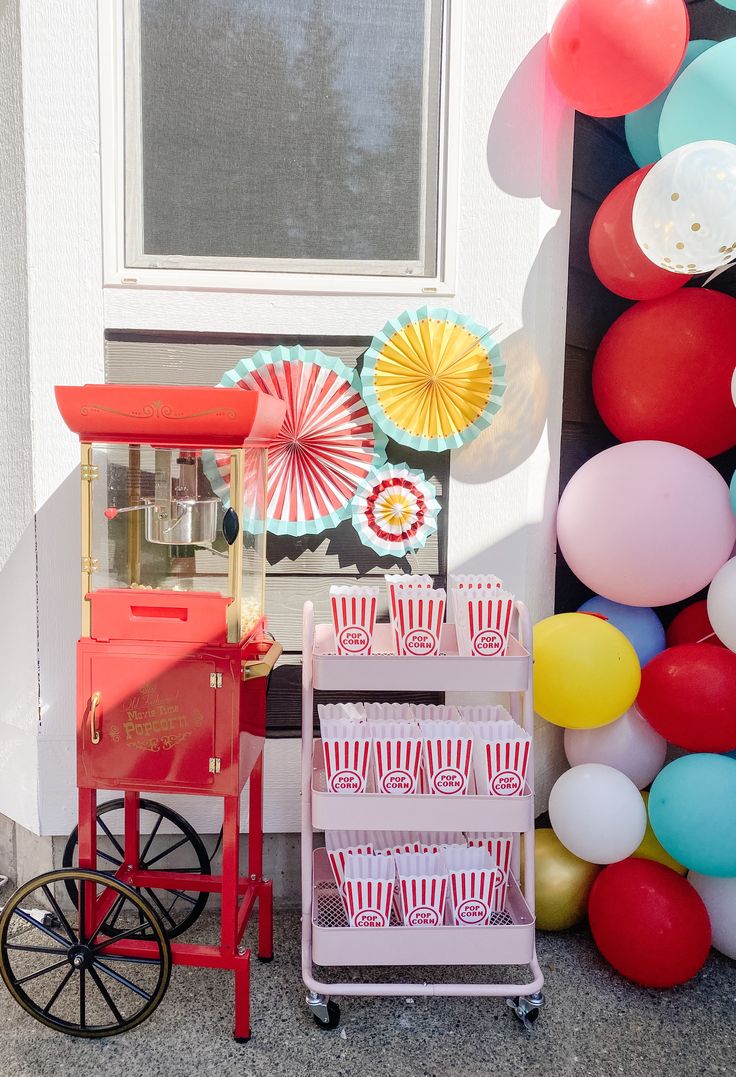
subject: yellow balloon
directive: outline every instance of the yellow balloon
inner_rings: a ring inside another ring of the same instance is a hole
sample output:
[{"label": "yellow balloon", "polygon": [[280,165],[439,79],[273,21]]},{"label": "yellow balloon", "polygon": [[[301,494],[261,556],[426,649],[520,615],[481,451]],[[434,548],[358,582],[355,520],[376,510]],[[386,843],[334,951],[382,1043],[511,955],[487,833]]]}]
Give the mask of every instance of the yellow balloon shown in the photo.
[{"label": "yellow balloon", "polygon": [[550,617],[538,623],[534,630],[534,705],[538,714],[552,723],[566,728],[585,729],[605,725],[620,717],[634,702],[640,686],[641,670],[636,652],[627,638],[609,622],[596,616],[583,613],[565,613]]},{"label": "yellow balloon", "polygon": [[682,875],[686,874],[688,869],[675,860],[661,845],[655,835],[648,817],[648,804],[649,792],[642,791],[641,795],[647,808],[647,824],[645,834],[641,843],[632,855],[633,857],[656,861]]},{"label": "yellow balloon", "polygon": [[601,867],[579,859],[563,846],[551,828],[536,830],[535,853],[535,890],[537,927],[541,930],[556,931],[571,927],[586,917],[589,892]]}]

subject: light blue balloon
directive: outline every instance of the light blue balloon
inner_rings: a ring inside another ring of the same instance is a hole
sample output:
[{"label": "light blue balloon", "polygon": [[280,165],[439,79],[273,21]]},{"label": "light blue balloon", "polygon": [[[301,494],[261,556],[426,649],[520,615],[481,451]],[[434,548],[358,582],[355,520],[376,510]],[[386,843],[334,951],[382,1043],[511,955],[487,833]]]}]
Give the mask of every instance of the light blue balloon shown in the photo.
[{"label": "light blue balloon", "polygon": [[730,10],[736,11],[736,0],[715,0],[719,5]]},{"label": "light blue balloon", "polygon": [[630,153],[640,168],[661,159],[658,136],[661,112],[665,101],[675,80],[690,63],[716,42],[709,40],[694,40],[688,44],[684,58],[673,80],[655,99],[645,106],[625,116],[624,126],[626,139]]},{"label": "light blue balloon", "polygon": [[714,45],[690,64],[685,72],[676,79],[662,107],[659,125],[659,147],[662,155],[688,143],[712,140],[736,143],[736,37]]},{"label": "light blue balloon", "polygon": [[594,596],[579,607],[579,612],[597,613],[602,615],[629,639],[637,654],[642,667],[656,655],[665,649],[666,644],[664,628],[658,616],[652,609],[645,607],[634,607],[617,603],[601,596]]},{"label": "light blue balloon", "polygon": [[734,513],[736,513],[736,472],[735,470],[730,483],[730,494],[731,502]]},{"label": "light blue balloon", "polygon": [[736,877],[736,760],[723,755],[700,753],[682,757],[668,764],[657,776],[651,788],[648,805],[650,822],[657,838],[668,853],[691,870],[702,874],[723,877]]}]

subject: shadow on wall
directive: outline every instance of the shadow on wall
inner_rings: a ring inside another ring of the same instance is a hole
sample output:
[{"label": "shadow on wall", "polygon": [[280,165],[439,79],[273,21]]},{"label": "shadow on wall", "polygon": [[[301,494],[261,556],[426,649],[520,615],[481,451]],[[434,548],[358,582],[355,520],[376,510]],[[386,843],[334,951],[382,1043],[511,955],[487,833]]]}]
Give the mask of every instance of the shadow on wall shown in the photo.
[{"label": "shadow on wall", "polygon": [[[559,227],[558,223],[545,236],[530,269],[522,302],[521,327],[499,342],[506,369],[507,387],[500,410],[489,427],[472,442],[454,453],[452,472],[454,480],[466,483],[485,483],[509,474],[532,455],[544,434],[549,412],[549,378],[540,361],[534,346],[535,322],[549,319],[545,309],[555,300],[550,284],[552,268],[559,258]],[[560,364],[565,361],[560,354]]]},{"label": "shadow on wall", "polygon": [[487,158],[490,175],[501,190],[520,198],[540,198],[550,208],[559,209],[568,203],[570,194],[568,170],[562,156],[556,153],[560,125],[569,122],[570,108],[552,83],[546,62],[547,40],[546,34],[532,47],[508,81],[494,113],[487,140]]}]

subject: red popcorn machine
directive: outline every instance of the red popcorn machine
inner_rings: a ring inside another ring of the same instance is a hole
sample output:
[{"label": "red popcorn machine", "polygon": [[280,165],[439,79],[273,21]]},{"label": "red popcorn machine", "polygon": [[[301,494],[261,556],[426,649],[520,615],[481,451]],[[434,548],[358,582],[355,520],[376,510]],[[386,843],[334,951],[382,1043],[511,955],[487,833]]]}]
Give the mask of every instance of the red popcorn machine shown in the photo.
[{"label": "red popcorn machine", "polygon": [[[262,797],[267,678],[282,649],[264,630],[266,444],[280,431],[284,402],[255,391],[200,387],[89,385],[56,387],[57,403],[65,423],[79,436],[81,452],[81,637],[77,646],[77,782],[79,789],[79,825],[67,842],[62,866],[21,886],[0,915],[0,971],[7,988],[24,1009],[47,1026],[72,1035],[94,1038],[121,1033],[144,1021],[161,1002],[174,964],[230,969],[235,975],[235,1039],[249,1039],[249,953],[242,941],[252,911],[258,906],[258,958],[272,958],[272,891],[262,872]],[[221,875],[212,874],[210,856],[197,832],[176,810],[151,798],[157,793],[223,798]],[[219,946],[174,941],[197,920],[212,892],[221,895]],[[239,866],[240,794],[249,783],[248,857],[244,875]],[[98,805],[98,790],[117,790],[120,796]]]}]

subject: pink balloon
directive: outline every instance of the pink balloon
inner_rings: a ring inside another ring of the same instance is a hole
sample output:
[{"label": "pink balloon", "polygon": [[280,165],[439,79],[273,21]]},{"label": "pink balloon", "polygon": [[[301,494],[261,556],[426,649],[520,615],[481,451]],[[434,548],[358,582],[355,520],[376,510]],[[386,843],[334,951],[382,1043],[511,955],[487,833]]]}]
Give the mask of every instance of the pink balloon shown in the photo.
[{"label": "pink balloon", "polygon": [[570,480],[559,502],[556,531],[562,553],[574,574],[593,591],[616,602],[636,606],[663,606],[689,597],[707,585],[730,556],[736,537],[736,517],[731,509],[728,485],[709,462],[683,446],[657,441],[633,441],[609,448],[586,462]]},{"label": "pink balloon", "polygon": [[639,790],[650,784],[664,765],[667,749],[667,742],[641,715],[633,705],[623,716],[605,726],[591,729],[566,729],[564,737],[565,752],[571,767],[587,763],[601,763],[626,774]]}]

